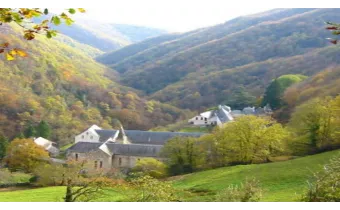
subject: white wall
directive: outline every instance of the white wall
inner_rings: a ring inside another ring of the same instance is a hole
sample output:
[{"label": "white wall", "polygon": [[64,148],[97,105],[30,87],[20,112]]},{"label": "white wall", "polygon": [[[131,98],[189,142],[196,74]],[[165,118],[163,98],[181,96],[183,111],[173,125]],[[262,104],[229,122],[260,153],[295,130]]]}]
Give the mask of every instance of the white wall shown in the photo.
[{"label": "white wall", "polygon": [[80,142],[99,142],[99,135],[93,130],[87,129],[89,130],[87,130],[80,134],[75,137],[75,143]]},{"label": "white wall", "polygon": [[[209,118],[206,118],[199,115],[197,116],[196,116],[188,121],[190,122],[188,123],[193,123],[193,125],[201,126],[210,125],[211,125],[212,122],[214,122],[216,121],[212,119],[211,121]],[[206,119],[208,120],[205,120]]]}]

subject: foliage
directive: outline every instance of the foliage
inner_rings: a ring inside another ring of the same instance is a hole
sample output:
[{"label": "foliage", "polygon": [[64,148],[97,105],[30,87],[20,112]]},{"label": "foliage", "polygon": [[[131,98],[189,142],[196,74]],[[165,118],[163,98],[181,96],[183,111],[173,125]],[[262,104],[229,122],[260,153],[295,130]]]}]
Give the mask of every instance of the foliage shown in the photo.
[{"label": "foliage", "polygon": [[280,154],[284,147],[283,141],[288,135],[287,131],[283,128],[281,124],[275,122],[274,120],[255,116],[245,116],[237,118],[234,122],[225,124],[222,128],[218,128],[210,135],[201,137],[201,139],[205,148],[206,162],[214,164],[211,166],[221,166],[231,164],[243,163],[241,164],[268,162],[270,156]]},{"label": "foliage", "polygon": [[262,196],[262,191],[259,185],[259,181],[255,179],[248,180],[248,178],[243,185],[241,182],[240,186],[235,185],[231,185],[227,188],[221,191],[216,195],[216,200],[214,201],[221,202],[256,202],[260,200]]},{"label": "foliage", "polygon": [[29,174],[24,173],[20,172],[11,172],[6,168],[1,168],[0,171],[0,184],[6,184],[23,183],[27,183],[31,177],[31,175]]},{"label": "foliage", "polygon": [[56,142],[61,146],[70,143],[75,133],[79,133],[93,123],[108,129],[121,123],[125,129],[132,129],[147,130],[156,126],[161,126],[188,118],[192,115],[191,111],[178,108],[152,100],[153,108],[152,112],[148,107],[151,101],[145,99],[129,88],[118,84],[115,79],[114,72],[97,63],[91,58],[80,50],[66,45],[56,40],[47,40],[38,36],[33,42],[28,42],[20,38],[21,29],[14,25],[3,25],[5,32],[0,34],[0,37],[16,46],[26,49],[30,49],[30,59],[17,59],[13,62],[5,62],[0,60],[0,116],[1,122],[0,131],[4,133],[11,139],[21,132],[23,133],[30,124],[35,127],[43,120],[50,126],[51,130],[50,140]]},{"label": "foliage", "polygon": [[140,176],[134,179],[133,179],[129,182],[129,186],[133,189],[130,193],[129,191],[128,200],[126,201],[143,202],[160,202],[179,201],[178,192],[172,187],[170,183],[164,182],[151,177],[151,176],[146,175],[144,176]]},{"label": "foliage", "polygon": [[[328,30],[332,32],[332,35],[336,36],[340,35],[340,24],[331,22],[326,22],[327,25],[326,30]],[[332,44],[336,44],[338,43],[338,39],[334,38],[336,39],[328,38]]]},{"label": "foliage", "polygon": [[340,143],[338,134],[339,132],[339,115],[338,111],[340,107],[338,101],[340,100],[340,96],[336,97],[338,98],[332,99],[331,97],[321,98],[316,98],[309,101],[297,107],[295,111],[292,115],[289,125],[290,129],[295,133],[295,139],[296,139],[294,147],[300,144],[303,148],[307,146],[307,153],[313,153],[321,151],[333,149],[339,147]]},{"label": "foliage", "polygon": [[143,158],[139,160],[138,160],[135,166],[132,170],[134,172],[141,172],[154,178],[162,178],[166,176],[167,175],[166,166],[164,163],[156,159],[152,158]]},{"label": "foliage", "polygon": [[1,161],[6,155],[7,148],[9,143],[8,144],[8,140],[1,132],[0,134],[0,163],[1,165]]},{"label": "foliage", "polygon": [[323,19],[340,20],[338,9],[290,9],[288,10],[272,11],[245,18],[239,18],[211,28],[165,37],[158,37],[131,45],[127,48],[100,56],[99,60],[121,73],[122,81],[127,85],[143,91],[153,99],[172,104],[179,107],[200,110],[223,102],[234,94],[239,86],[243,86],[248,94],[254,97],[260,97],[266,88],[272,80],[282,75],[299,73],[310,76],[329,66],[330,63],[337,65],[338,61],[339,48],[330,45],[326,39],[327,33],[323,28],[324,24]]},{"label": "foliage", "polygon": [[[57,31],[52,29],[50,25],[53,24],[57,26],[61,24],[63,20],[67,25],[71,25],[74,21],[68,16],[71,14],[75,14],[76,10],[72,8],[64,12],[59,15],[54,15],[50,20],[46,19],[37,24],[31,22],[34,17],[39,17],[43,15],[48,15],[49,12],[47,8],[43,9],[36,8],[32,9],[28,8],[21,8],[17,9],[9,8],[0,8],[0,26],[4,23],[9,23],[13,22],[24,28],[24,39],[29,40],[34,40],[37,34],[44,34],[47,38],[51,38],[57,35]],[[11,49],[9,42],[5,42],[0,44],[0,53],[5,53],[6,59],[9,60],[14,60],[16,55],[23,57],[28,56],[24,50],[16,48]],[[85,10],[80,7],[78,11],[84,14]]]},{"label": "foliage", "polygon": [[313,202],[340,202],[340,155],[331,159],[330,162],[323,167],[323,171],[314,173],[313,180],[308,182],[308,191],[303,195],[302,201]]},{"label": "foliage", "polygon": [[231,94],[227,94],[226,99],[223,103],[224,104],[228,104],[232,109],[236,109],[241,110],[246,107],[250,106],[254,106],[256,101],[256,98],[250,94],[246,90],[243,86],[239,86],[241,87],[237,87]]},{"label": "foliage", "polygon": [[37,137],[37,132],[35,128],[36,127],[33,127],[30,123],[29,126],[25,129],[24,134],[24,135],[26,138]]},{"label": "foliage", "polygon": [[273,80],[266,89],[263,99],[262,104],[264,107],[267,103],[268,104],[272,107],[271,108],[275,110],[281,108],[284,104],[282,97],[286,89],[292,85],[300,82],[307,78],[305,77],[307,76],[299,75],[283,75]]},{"label": "foliage", "polygon": [[44,160],[45,159],[49,157],[48,153],[41,147],[34,143],[35,142],[31,139],[13,139],[8,146],[6,156],[4,160],[7,164],[9,169],[12,171],[16,171],[33,172]]},{"label": "foliage", "polygon": [[166,163],[168,167],[169,172],[171,175],[175,175],[185,173],[190,173],[199,168],[199,166],[202,162],[201,157],[202,157],[199,146],[197,143],[197,139],[190,137],[175,137],[169,140],[164,146],[161,152],[163,158],[164,156],[167,160]]},{"label": "foliage", "polygon": [[37,127],[36,129],[37,131],[37,135],[40,137],[46,138],[48,139],[50,137],[51,133],[51,129],[49,125],[44,121],[41,121]]}]

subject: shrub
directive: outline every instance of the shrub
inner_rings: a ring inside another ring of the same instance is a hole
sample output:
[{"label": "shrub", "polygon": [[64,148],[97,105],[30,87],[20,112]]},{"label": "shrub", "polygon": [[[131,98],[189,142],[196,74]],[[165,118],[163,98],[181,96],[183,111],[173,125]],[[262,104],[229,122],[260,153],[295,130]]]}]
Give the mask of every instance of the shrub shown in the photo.
[{"label": "shrub", "polygon": [[308,189],[304,196],[302,197],[301,201],[314,202],[340,202],[340,155],[330,160],[330,163],[325,165],[323,171],[313,175],[314,180],[308,182]]},{"label": "shrub", "polygon": [[218,193],[215,198],[215,201],[220,202],[256,202],[260,200],[262,196],[262,191],[257,180],[253,179],[249,180],[246,180],[244,185],[242,182],[240,186],[235,185],[231,185],[227,188]]},{"label": "shrub", "polygon": [[131,170],[134,172],[143,172],[143,173],[155,178],[162,178],[166,176],[167,175],[166,170],[166,165],[162,162],[156,159],[152,158],[143,158],[137,162],[135,167]]}]

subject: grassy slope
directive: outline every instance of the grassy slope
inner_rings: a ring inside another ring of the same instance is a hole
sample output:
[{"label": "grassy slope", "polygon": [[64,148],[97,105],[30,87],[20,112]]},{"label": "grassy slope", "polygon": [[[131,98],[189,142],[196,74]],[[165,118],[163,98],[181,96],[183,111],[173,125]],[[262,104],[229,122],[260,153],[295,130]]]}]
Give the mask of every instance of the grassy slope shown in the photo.
[{"label": "grassy slope", "polygon": [[[323,165],[329,161],[329,159],[335,155],[339,154],[339,150],[287,161],[265,164],[228,167],[212,170],[200,172],[175,178],[174,187],[191,191],[195,190],[206,191],[211,191],[206,195],[197,195],[187,198],[188,201],[208,201],[212,199],[212,195],[217,191],[223,189],[231,184],[238,184],[248,178],[254,177],[260,180],[264,193],[263,201],[293,201],[297,199],[306,188],[306,182],[313,172],[310,171],[316,171],[321,169]],[[37,189],[6,192],[0,192],[0,201],[60,201],[65,190],[64,187],[49,187]],[[96,201],[119,201],[125,196],[116,192],[111,191],[106,193]]]},{"label": "grassy slope", "polygon": [[[261,185],[265,192],[264,193],[263,201],[293,201],[299,198],[300,194],[306,189],[307,183],[306,184],[307,179],[311,177],[312,173],[311,171],[316,171],[321,169],[323,165],[329,161],[329,159],[335,155],[339,154],[339,150],[336,151],[328,152],[287,161],[265,164],[251,165],[228,167],[201,172],[185,176],[175,182],[176,187],[184,189],[194,189],[218,191],[232,184],[238,184],[248,178],[256,177],[261,183]],[[190,198],[190,200],[210,200],[209,195],[200,197]]]}]

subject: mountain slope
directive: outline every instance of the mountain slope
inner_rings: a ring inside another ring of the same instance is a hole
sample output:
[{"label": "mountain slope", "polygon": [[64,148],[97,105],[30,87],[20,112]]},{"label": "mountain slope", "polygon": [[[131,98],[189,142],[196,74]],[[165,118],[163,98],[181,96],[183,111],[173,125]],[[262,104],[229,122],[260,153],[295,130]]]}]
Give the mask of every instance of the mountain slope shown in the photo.
[{"label": "mountain slope", "polygon": [[57,30],[66,35],[80,42],[81,43],[89,45],[103,51],[112,51],[123,47],[133,43],[141,41],[148,38],[157,36],[167,32],[163,30],[138,26],[120,24],[116,24],[104,23],[96,21],[79,19],[70,27],[62,25],[56,27]]},{"label": "mountain slope", "polygon": [[[74,18],[74,24],[72,24],[72,27],[62,24],[58,26],[52,26],[54,29],[80,43],[88,45],[101,51],[107,52],[119,49],[130,44],[145,40],[145,39],[158,36],[159,35],[167,33],[165,30],[147,27],[131,25],[120,24],[106,23],[89,19],[79,18],[78,19],[76,15]],[[40,22],[46,19],[50,19],[52,16],[52,14],[38,18],[34,18],[34,22]]]},{"label": "mountain slope", "polygon": [[0,39],[9,42],[11,46],[25,49],[29,56],[25,58],[19,58],[13,61],[6,61],[1,55],[0,66],[0,132],[9,137],[13,137],[21,132],[30,124],[36,124],[43,120],[47,121],[52,127],[52,134],[51,139],[62,144],[72,142],[74,134],[93,124],[101,125],[105,128],[112,128],[122,123],[126,129],[148,129],[160,124],[165,125],[169,123],[188,118],[191,113],[156,101],[148,101],[138,96],[133,89],[121,85],[116,82],[116,73],[95,61],[87,54],[76,48],[71,47],[55,39],[49,40],[43,36],[38,36],[35,40],[29,41],[22,39],[22,29],[15,25],[5,25],[0,26]]},{"label": "mountain slope", "polygon": [[[340,22],[340,9],[280,9],[245,17],[241,17],[213,27],[197,30],[161,43],[156,42],[148,47],[133,51],[134,44],[127,48],[116,51],[112,54],[101,55],[98,60],[110,66],[121,73],[121,83],[146,92],[153,99],[169,102],[177,106],[195,109],[202,107],[207,107],[224,101],[225,94],[240,86],[245,86],[248,92],[256,96],[260,96],[265,88],[272,79],[284,74],[302,74],[310,76],[332,64],[338,64],[337,48],[332,48],[326,39],[330,33],[324,29],[326,21]],[[330,58],[321,54],[326,53]],[[151,38],[148,42],[152,42]]]}]

